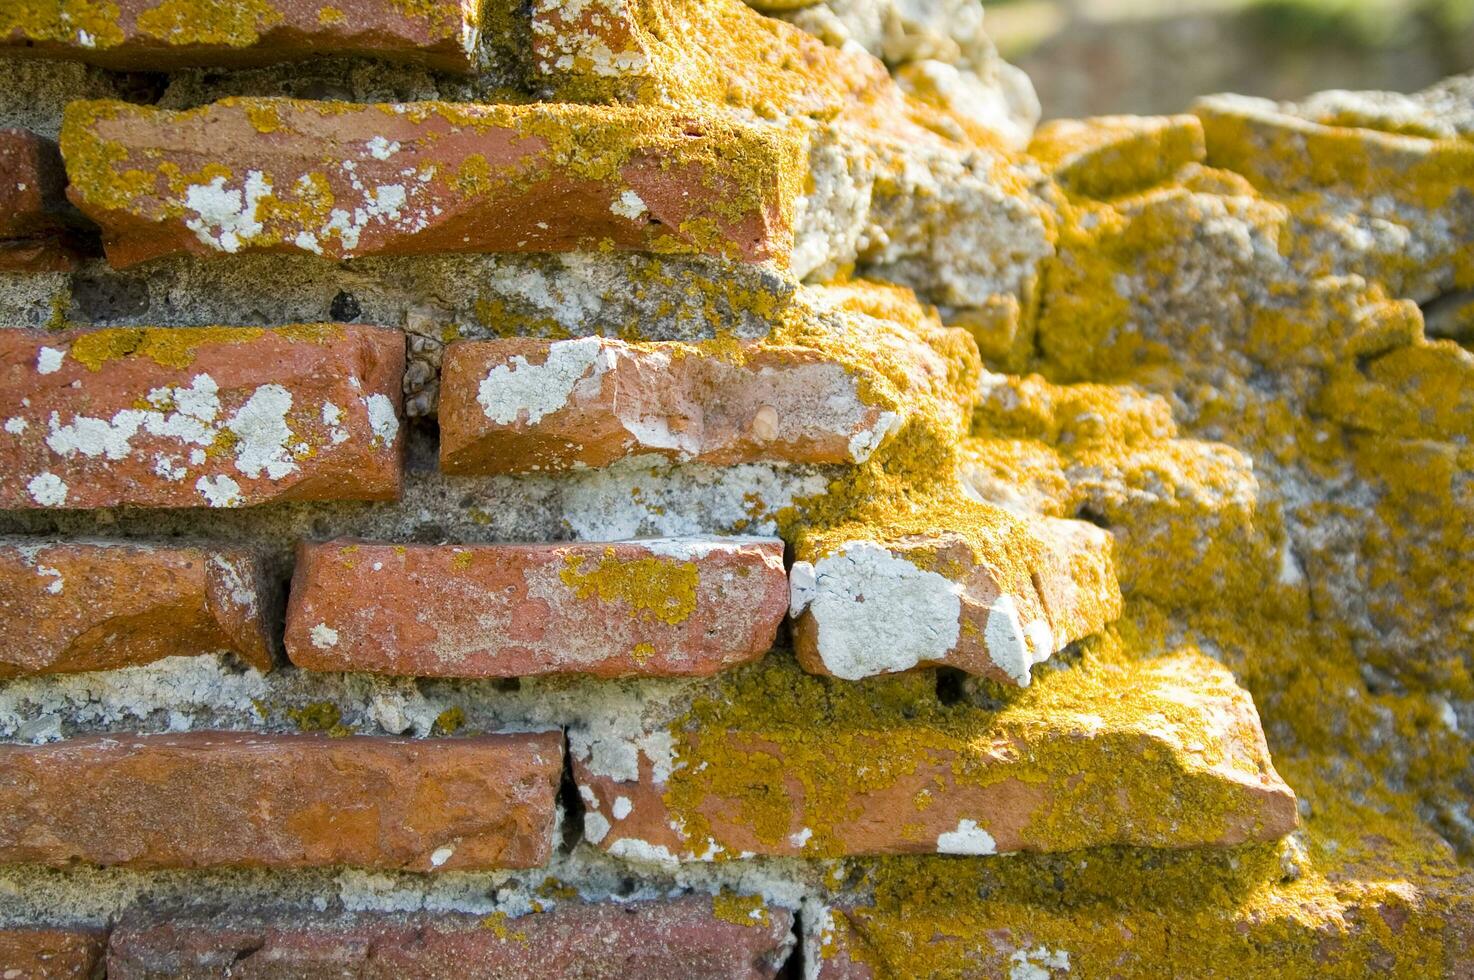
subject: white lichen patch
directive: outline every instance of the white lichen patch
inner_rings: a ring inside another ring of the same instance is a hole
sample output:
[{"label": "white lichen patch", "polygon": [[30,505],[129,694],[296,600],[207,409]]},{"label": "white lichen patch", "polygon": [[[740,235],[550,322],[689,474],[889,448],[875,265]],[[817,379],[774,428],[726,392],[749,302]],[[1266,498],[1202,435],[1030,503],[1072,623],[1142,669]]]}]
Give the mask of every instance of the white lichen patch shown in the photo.
[{"label": "white lichen patch", "polygon": [[331,649],[339,643],[339,632],[323,623],[318,623],[311,628],[310,637],[313,646],[319,649]]},{"label": "white lichen patch", "polygon": [[955,830],[942,833],[937,837],[937,852],[943,854],[984,855],[997,853],[995,840],[987,831],[980,828],[975,821],[968,819],[960,819]]},{"label": "white lichen patch", "polygon": [[227,423],[227,427],[238,439],[235,454],[235,468],[250,479],[260,478],[263,472],[268,479],[279,480],[298,470],[289,448],[293,434],[285,418],[293,403],[291,392],[281,385],[267,384],[259,387]]},{"label": "white lichen patch", "polygon": [[6,420],[3,427],[5,432],[12,435],[22,435],[30,425],[26,419],[19,417],[11,417]]},{"label": "white lichen patch", "polygon": [[242,189],[229,189],[223,176],[215,176],[209,184],[188,186],[185,196],[185,206],[198,216],[186,219],[186,225],[202,243],[218,250],[233,254],[239,252],[242,246],[261,234],[264,227],[257,217],[259,205],[272,193],[272,185],[259,170],[251,170]]},{"label": "white lichen patch", "polygon": [[51,594],[61,594],[64,590],[64,577],[59,570],[50,566],[36,565],[37,576],[51,577],[51,581],[44,586],[45,591]]},{"label": "white lichen patch", "polygon": [[1063,971],[1068,974],[1070,964],[1068,952],[1063,950],[1052,951],[1042,945],[1028,950],[1016,950],[1010,957],[1009,980],[1052,980],[1055,970]]},{"label": "white lichen patch", "polygon": [[960,633],[962,586],[934,572],[923,570],[872,541],[850,541],[814,564],[812,594],[807,596],[806,608],[817,624],[817,650],[828,672],[847,680],[910,669],[921,662],[943,660],[956,646]]},{"label": "white lichen patch", "polygon": [[401,144],[397,141],[389,140],[381,135],[377,135],[366,142],[367,152],[375,159],[382,161],[388,160],[401,149]]},{"label": "white lichen patch", "polygon": [[34,502],[45,507],[60,507],[65,504],[69,491],[66,483],[53,473],[45,472],[33,477],[27,484],[27,491]]},{"label": "white lichen patch", "polygon": [[638,864],[649,864],[664,868],[671,868],[681,863],[676,855],[663,845],[657,845],[638,838],[622,838],[613,842],[607,849],[608,853],[616,857]]},{"label": "white lichen patch", "polygon": [[229,476],[224,474],[213,477],[202,476],[196,481],[195,488],[204,498],[208,506],[216,508],[227,508],[240,506],[243,502],[240,485]]},{"label": "white lichen patch", "polygon": [[546,360],[541,364],[534,365],[521,355],[513,356],[508,363],[494,367],[478,385],[478,401],[488,419],[499,425],[521,424],[534,425],[545,416],[566,407],[572,397],[590,387],[596,392],[600,378],[613,366],[614,352],[597,337],[555,342],[550,346]]},{"label": "white lichen patch", "polygon": [[[365,400],[371,430],[377,445],[389,446],[394,442],[399,430],[399,420],[392,400],[386,395],[376,393],[368,396]],[[326,419],[326,405],[324,406],[324,416]]]},{"label": "white lichen patch", "polygon": [[864,463],[884,443],[887,438],[901,427],[903,420],[900,414],[886,411],[881,413],[874,426],[855,432],[850,439],[848,447],[851,458],[856,463]]},{"label": "white lichen patch", "polygon": [[586,812],[584,816],[584,838],[591,844],[597,845],[606,838],[611,828],[611,823],[607,818],[596,812]]},{"label": "white lichen patch", "polygon": [[1029,630],[1022,626],[1018,613],[1018,604],[1012,596],[1002,594],[992,603],[984,627],[984,641],[990,660],[1022,688],[1030,684],[1032,666],[1048,659],[1054,653],[1052,633],[1047,624],[1040,621],[1031,623]]},{"label": "white lichen patch", "polygon": [[611,205],[611,210],[614,214],[635,221],[640,220],[648,211],[646,204],[634,190],[625,190],[620,195]]},{"label": "white lichen patch", "polygon": [[38,351],[36,366],[37,373],[43,375],[52,374],[59,370],[62,365],[65,356],[65,352],[61,350],[43,346]]}]

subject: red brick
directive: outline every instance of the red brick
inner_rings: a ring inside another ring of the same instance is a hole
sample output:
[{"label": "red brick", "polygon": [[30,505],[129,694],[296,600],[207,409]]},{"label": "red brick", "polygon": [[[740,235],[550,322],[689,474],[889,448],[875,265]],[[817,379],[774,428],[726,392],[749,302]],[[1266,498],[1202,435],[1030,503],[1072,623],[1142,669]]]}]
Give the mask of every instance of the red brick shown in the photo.
[{"label": "red brick", "polygon": [[860,397],[861,378],[820,351],[794,347],[768,349],[748,344],[736,358],[678,342],[635,346],[616,340],[591,337],[560,341],[517,339],[454,343],[445,354],[439,410],[442,470],[453,473],[508,473],[604,466],[629,455],[650,453],[719,465],[753,462],[848,463],[864,459],[890,430],[894,415]]},{"label": "red brick", "polygon": [[956,509],[936,533],[899,535],[878,540],[832,535],[840,543],[800,541],[792,574],[795,652],[806,671],[850,679],[929,666],[946,665],[1017,687],[1029,686],[1032,666],[1047,660],[1070,643],[1097,632],[1120,616],[1122,601],[1113,563],[1111,534],[1086,522],[1034,516],[1018,517],[988,505]]},{"label": "red brick", "polygon": [[584,673],[606,676],[706,675],[759,657],[770,648],[787,607],[782,542],[775,539],[701,538],[619,542],[516,545],[395,545],[339,541],[300,547],[287,618],[285,645],[292,662],[307,669],[453,677],[506,677],[558,673]]},{"label": "red brick", "polygon": [[14,927],[0,927],[0,980],[81,980],[101,977],[107,934],[104,929],[83,927]]},{"label": "red brick", "polygon": [[411,5],[402,0],[266,0],[250,3],[207,0],[113,0],[106,4],[11,3],[0,14],[0,54],[72,59],[114,69],[167,70],[196,66],[244,67],[336,55],[365,56],[412,63],[448,71],[466,72],[474,67],[481,4],[452,0],[432,0]]},{"label": "red brick", "polygon": [[223,916],[129,917],[115,931],[108,952],[109,980],[179,977],[227,977],[254,980],[334,975],[370,980],[491,978],[560,980],[567,977],[690,978],[772,978],[790,947],[791,912],[752,904],[756,916],[740,922],[729,921],[748,912],[714,914],[712,898],[691,896],[673,900],[591,904],[563,903],[549,911],[512,918],[449,913],[402,916],[363,914],[355,916],[293,915],[234,920]]},{"label": "red brick", "polygon": [[[1273,768],[1254,704],[1223,667],[1199,655],[1177,655],[1130,666],[1073,669],[1046,702],[986,711],[971,704],[953,709],[945,723],[910,721],[893,704],[921,689],[834,684],[807,677],[775,655],[761,665],[723,678],[692,717],[630,738],[577,728],[569,730],[574,777],[585,801],[584,837],[613,855],[665,863],[746,855],[821,858],[894,854],[1056,852],[1108,845],[1171,848],[1215,847],[1280,839],[1297,825],[1296,797]],[[934,691],[931,678],[915,678]]]},{"label": "red brick", "polygon": [[562,736],[558,732],[417,740],[389,738],[201,732],[179,735],[82,737],[42,746],[0,745],[0,861],[63,866],[73,862],[137,868],[355,866],[423,871],[537,867],[547,860],[562,762]]},{"label": "red brick", "polygon": [[371,255],[464,252],[556,252],[605,249],[712,254],[746,261],[787,260],[801,160],[795,140],[770,128],[655,108],[567,104],[319,103],[277,99],[229,99],[194,110],[174,112],[116,102],[76,102],[67,108],[61,141],[75,203],[103,228],[108,257],[118,267],[181,252],[207,255],[261,251],[317,254],[334,259]]},{"label": "red brick", "polygon": [[80,266],[79,254],[65,237],[49,237],[47,238],[0,241],[0,272],[42,273],[71,272]]},{"label": "red brick", "polygon": [[0,676],[103,670],[146,663],[166,657],[231,652],[260,670],[271,670],[272,657],[266,617],[270,604],[257,560],[249,551],[123,543],[110,544],[0,541]]},{"label": "red brick", "polygon": [[23,129],[0,129],[0,239],[28,239],[60,232],[76,223],[76,217],[65,197],[66,178],[59,150],[53,141]]},{"label": "red brick", "polygon": [[29,330],[0,330],[0,507],[53,508],[245,506],[280,500],[394,499],[401,481],[398,413],[404,362],[403,334],[386,328],[325,325],[271,329],[231,328],[125,328],[57,333]]}]

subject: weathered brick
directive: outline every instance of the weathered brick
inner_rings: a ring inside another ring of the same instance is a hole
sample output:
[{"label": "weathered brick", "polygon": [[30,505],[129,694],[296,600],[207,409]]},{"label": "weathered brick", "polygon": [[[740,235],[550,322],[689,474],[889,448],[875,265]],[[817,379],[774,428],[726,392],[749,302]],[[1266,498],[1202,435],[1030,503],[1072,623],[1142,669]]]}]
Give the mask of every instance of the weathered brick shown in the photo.
[{"label": "weathered brick", "polygon": [[81,217],[65,198],[66,179],[60,154],[55,142],[23,129],[0,130],[0,271],[33,272],[71,271],[78,265],[77,240]]},{"label": "weathered brick", "polygon": [[644,80],[657,74],[650,35],[630,0],[594,0],[576,5],[554,0],[532,0],[530,15],[532,66],[536,75],[552,82],[561,97],[602,94],[622,82]]},{"label": "weathered brick", "polygon": [[0,54],[71,59],[115,69],[166,70],[198,66],[244,67],[336,55],[365,56],[418,64],[447,71],[466,72],[474,67],[482,4],[465,0],[432,0],[416,3],[394,0],[259,0],[221,3],[214,0],[113,0],[106,4],[61,0],[37,3],[23,1],[0,8]]},{"label": "weathered brick", "polygon": [[287,618],[286,647],[292,661],[303,668],[430,676],[505,677],[558,673],[587,673],[601,676],[705,675],[761,657],[771,646],[788,602],[781,540],[753,538],[697,538],[615,542],[518,545],[395,545],[339,541],[300,547]]},{"label": "weathered brick", "polygon": [[795,653],[806,670],[851,680],[923,666],[951,666],[1013,686],[1028,686],[1031,669],[1075,641],[1098,631],[1121,615],[1121,597],[1113,565],[1111,534],[1086,522],[1035,516],[1019,517],[985,505],[959,509],[933,533],[851,538],[842,532],[816,542],[800,541],[791,577]]},{"label": "weathered brick", "polygon": [[172,112],[118,102],[78,102],[67,107],[61,140],[75,204],[102,226],[109,259],[119,267],[180,251],[206,255],[255,251],[310,253],[336,259],[368,255],[461,252],[556,252],[607,248],[787,261],[801,160],[795,140],[773,129],[649,107],[419,103],[374,105],[267,99],[228,99],[192,111]]},{"label": "weathered brick", "polygon": [[54,142],[29,131],[20,129],[2,129],[0,133],[0,239],[28,239],[59,232],[76,223],[76,217],[65,198],[66,177],[59,151]]},{"label": "weathered brick", "polygon": [[65,237],[54,236],[43,238],[0,241],[0,272],[45,273],[74,271],[80,264],[77,253]]},{"label": "weathered brick", "polygon": [[478,736],[417,741],[393,738],[201,732],[179,735],[83,737],[46,745],[0,745],[0,861],[62,866],[75,862],[143,868],[356,866],[420,871],[536,867],[549,857],[557,786],[563,765],[561,733]]},{"label": "weathered brick", "polygon": [[837,463],[863,461],[889,432],[897,416],[863,400],[860,376],[818,350],[748,345],[736,356],[679,343],[632,345],[616,340],[591,337],[559,341],[516,339],[456,343],[448,349],[444,364],[439,412],[442,470],[453,473],[494,473],[560,470],[583,466],[602,467],[629,455],[650,453],[720,465],[759,461]]},{"label": "weathered brick", "polygon": [[269,602],[256,557],[242,550],[122,543],[104,544],[0,540],[0,677],[109,669],[151,662],[165,657],[230,652],[260,670],[271,670],[272,657],[266,619]]},{"label": "weathered brick", "polygon": [[400,488],[399,403],[404,360],[403,336],[396,330],[363,326],[320,325],[276,328],[121,328],[57,333],[29,330],[0,330],[0,507],[51,508],[245,506],[280,500],[394,499]]},{"label": "weathered brick", "polygon": [[178,977],[287,978],[328,975],[391,979],[456,980],[468,977],[531,980],[573,977],[684,978],[773,978],[791,946],[792,913],[755,901],[716,899],[691,896],[668,901],[586,904],[566,901],[547,911],[512,918],[445,913],[398,916],[378,914],[257,916],[242,920],[196,914],[127,918],[116,928],[108,952],[108,976],[114,980]]},{"label": "weathered brick", "polygon": [[832,684],[802,674],[776,657],[723,679],[723,686],[681,720],[629,738],[576,727],[569,730],[574,774],[585,802],[585,838],[614,855],[663,863],[748,854],[820,858],[908,853],[990,854],[1017,851],[1053,852],[1115,844],[1167,848],[1213,847],[1280,838],[1297,825],[1296,797],[1273,768],[1253,702],[1224,668],[1201,656],[1182,654],[1135,665],[1091,668],[1031,702],[990,712],[971,706],[923,719],[915,704],[894,705],[907,690]]},{"label": "weathered brick", "polygon": [[75,927],[0,927],[0,980],[88,980],[101,977],[107,933],[101,928]]}]

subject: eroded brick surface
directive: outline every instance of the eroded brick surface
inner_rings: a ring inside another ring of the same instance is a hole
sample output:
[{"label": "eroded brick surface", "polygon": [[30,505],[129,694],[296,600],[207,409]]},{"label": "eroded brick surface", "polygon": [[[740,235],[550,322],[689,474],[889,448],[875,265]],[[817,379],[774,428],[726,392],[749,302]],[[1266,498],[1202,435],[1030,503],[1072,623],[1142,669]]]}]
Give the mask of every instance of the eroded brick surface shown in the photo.
[{"label": "eroded brick surface", "polygon": [[116,266],[181,252],[210,255],[255,251],[310,253],[337,259],[365,255],[599,249],[711,254],[747,261],[787,260],[799,162],[796,143],[779,131],[660,109],[561,104],[491,105],[426,102],[398,104],[310,103],[278,99],[228,99],[196,110],[173,112],[115,102],[79,102],[68,107],[61,140],[75,204],[102,227],[109,258]]},{"label": "eroded brick surface", "polygon": [[958,512],[950,530],[900,536],[882,541],[857,539],[800,548],[791,576],[795,653],[806,670],[851,679],[933,665],[951,666],[1013,686],[1028,686],[1033,665],[1046,661],[1070,643],[1100,630],[1120,615],[1122,601],[1111,557],[1111,534],[1086,522],[1032,516],[1020,519],[995,510],[983,535],[967,533],[968,517]]},{"label": "eroded brick surface", "polygon": [[400,486],[399,408],[405,349],[399,331],[359,326],[320,325],[276,328],[124,328],[59,332],[0,330],[0,506],[8,508],[100,508],[127,504],[150,507],[239,507],[279,500],[393,499]]},{"label": "eroded brick surface", "polygon": [[889,854],[1047,852],[1115,844],[1170,848],[1212,847],[1278,839],[1297,826],[1296,797],[1273,769],[1253,702],[1227,671],[1202,656],[1179,655],[1145,664],[1100,670],[1071,695],[993,712],[972,709],[926,722],[904,720],[885,690],[829,687],[778,665],[762,664],[762,674],[730,675],[732,685],[666,731],[649,732],[631,742],[575,727],[569,731],[574,773],[585,801],[585,837],[618,857],[663,863],[749,854],[818,857]]},{"label": "eroded brick surface", "polygon": [[335,55],[368,56],[461,72],[474,68],[481,4],[455,0],[332,0],[244,0],[222,3],[211,0],[112,0],[104,5],[68,0],[37,3],[21,1],[0,9],[0,54],[74,59],[114,69],[167,70],[195,66],[241,67]]},{"label": "eroded brick surface", "polygon": [[77,246],[82,220],[64,196],[66,179],[58,148],[53,141],[23,129],[0,129],[0,272],[52,272],[69,271],[77,267]]},{"label": "eroded brick surface", "polygon": [[105,544],[13,540],[0,540],[0,676],[101,670],[146,663],[165,657],[230,652],[260,670],[271,670],[272,659],[267,620],[269,602],[258,561],[249,551],[127,543]]},{"label": "eroded brick surface", "polygon": [[834,463],[862,462],[891,430],[897,415],[864,401],[859,376],[817,349],[745,347],[735,356],[682,344],[630,345],[617,340],[592,337],[558,342],[518,339],[453,344],[446,353],[439,410],[442,469],[454,473],[528,472],[604,466],[629,455],[651,453],[720,465],[759,461]]},{"label": "eroded brick surface", "polygon": [[27,239],[58,232],[72,224],[64,191],[66,179],[59,151],[54,142],[29,131],[20,129],[2,129],[0,133],[0,239]]},{"label": "eroded brick surface", "polygon": [[178,735],[81,737],[47,745],[0,745],[0,860],[61,866],[76,862],[144,868],[355,866],[423,871],[538,866],[550,855],[554,797],[562,766],[561,733],[498,735],[416,741],[386,738],[201,732]]},{"label": "eroded brick surface", "polygon": [[105,930],[81,927],[15,927],[0,927],[0,978],[7,980],[89,980],[101,976],[107,935]]},{"label": "eroded brick surface", "polygon": [[791,944],[792,913],[753,901],[731,912],[709,897],[693,896],[674,900],[591,904],[564,902],[549,911],[516,917],[445,914],[257,917],[245,921],[205,916],[129,917],[115,931],[107,954],[109,978],[222,977],[250,978],[346,975],[364,978],[482,978],[687,977],[702,980],[774,977]]},{"label": "eroded brick surface", "polygon": [[774,539],[677,538],[613,543],[518,545],[395,545],[341,541],[301,547],[287,616],[286,647],[293,662],[305,668],[432,676],[507,677],[553,673],[588,673],[602,676],[704,675],[760,657],[771,645],[787,605],[782,542]]}]

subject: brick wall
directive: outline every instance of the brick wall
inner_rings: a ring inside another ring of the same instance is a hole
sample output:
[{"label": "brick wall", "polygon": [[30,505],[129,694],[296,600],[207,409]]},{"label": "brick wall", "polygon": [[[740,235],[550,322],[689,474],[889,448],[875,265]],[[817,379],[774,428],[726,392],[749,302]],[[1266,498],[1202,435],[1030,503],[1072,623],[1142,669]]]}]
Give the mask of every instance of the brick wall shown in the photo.
[{"label": "brick wall", "polygon": [[[1082,855],[1188,854],[1210,866],[1293,852],[1303,807],[1275,769],[1255,701],[1206,645],[1122,653],[1148,631],[1139,602],[1189,607],[1155,562],[1166,538],[1200,535],[1256,576],[1287,547],[1282,523],[1253,526],[1249,463],[1229,448],[1178,437],[1167,401],[1120,386],[1056,385],[1020,372],[1049,342],[1046,269],[1074,194],[1109,196],[1135,138],[1166,148],[1126,180],[1161,181],[1204,159],[1202,126],[1179,118],[1020,152],[1018,129],[891,80],[895,66],[731,2],[587,3],[125,0],[0,9],[0,297],[0,742],[0,975],[29,976],[955,976],[876,952],[910,934],[864,918],[900,876],[923,872],[933,886],[1007,864],[1056,879]],[[1035,978],[1069,970],[1070,956],[1029,935],[1023,917],[998,930],[977,917],[944,934],[993,943],[961,972]],[[1173,481],[1182,496],[1115,493],[1112,480]],[[984,91],[986,51],[955,62]],[[1178,462],[1125,477],[1136,451]],[[915,906],[936,917],[950,901],[931,892]]]}]

